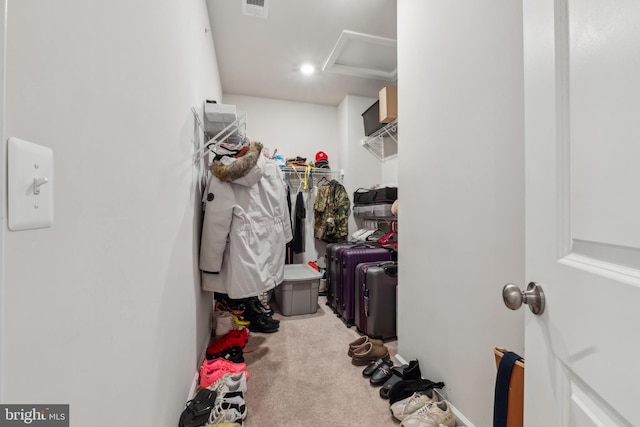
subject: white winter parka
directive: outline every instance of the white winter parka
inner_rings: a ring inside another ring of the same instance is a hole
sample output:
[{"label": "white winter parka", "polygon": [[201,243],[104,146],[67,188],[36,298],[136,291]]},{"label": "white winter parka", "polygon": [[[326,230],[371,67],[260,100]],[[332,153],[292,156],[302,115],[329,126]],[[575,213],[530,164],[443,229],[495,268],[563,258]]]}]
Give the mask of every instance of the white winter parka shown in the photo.
[{"label": "white winter parka", "polygon": [[212,163],[212,170],[203,199],[206,203],[200,249],[200,268],[202,272],[202,285],[204,290],[225,293],[235,299],[255,296],[273,288],[283,281],[286,243],[293,239],[286,197],[286,187],[276,162],[261,155],[262,144],[252,143],[245,155],[237,159],[225,157]]}]

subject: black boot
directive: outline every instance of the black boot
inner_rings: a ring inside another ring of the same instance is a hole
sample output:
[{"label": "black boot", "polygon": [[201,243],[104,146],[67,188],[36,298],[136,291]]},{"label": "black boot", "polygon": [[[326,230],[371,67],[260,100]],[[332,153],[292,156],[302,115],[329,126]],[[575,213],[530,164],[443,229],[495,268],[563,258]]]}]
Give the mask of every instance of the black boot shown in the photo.
[{"label": "black boot", "polygon": [[262,302],[258,296],[249,298],[249,303],[254,310],[259,311],[267,315],[268,316],[272,316],[273,314],[273,309],[267,304]]},{"label": "black boot", "polygon": [[278,322],[265,315],[261,314],[250,320],[249,329],[252,332],[259,332],[270,333],[278,331],[279,327],[279,323],[274,322]]},{"label": "black boot", "polygon": [[279,321],[272,318],[273,311],[265,308],[261,302],[258,297],[250,297],[246,303],[247,309],[245,312],[245,316],[246,320],[251,320],[258,317],[264,316],[268,318],[270,322],[279,325]]}]

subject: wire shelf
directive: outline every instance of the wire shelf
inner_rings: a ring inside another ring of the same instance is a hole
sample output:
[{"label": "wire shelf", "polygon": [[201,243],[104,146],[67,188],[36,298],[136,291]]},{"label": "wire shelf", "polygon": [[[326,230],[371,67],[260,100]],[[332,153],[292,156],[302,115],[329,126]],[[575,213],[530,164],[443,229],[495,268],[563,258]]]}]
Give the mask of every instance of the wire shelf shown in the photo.
[{"label": "wire shelf", "polygon": [[361,145],[369,151],[380,160],[383,160],[397,154],[397,147],[398,121],[397,119],[387,124],[372,134],[361,141]]}]

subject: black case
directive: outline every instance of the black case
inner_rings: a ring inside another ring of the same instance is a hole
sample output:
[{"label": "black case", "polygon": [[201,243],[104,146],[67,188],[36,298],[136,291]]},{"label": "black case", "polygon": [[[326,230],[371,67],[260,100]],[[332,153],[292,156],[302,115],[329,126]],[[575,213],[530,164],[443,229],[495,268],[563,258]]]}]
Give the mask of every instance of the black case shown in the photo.
[{"label": "black case", "polygon": [[396,337],[397,315],[397,261],[378,263],[362,263],[357,266],[357,276],[355,325],[359,331],[373,338],[385,339]]},{"label": "black case", "polygon": [[354,205],[366,205],[384,203],[392,203],[398,198],[397,193],[397,187],[382,187],[384,188],[370,189],[359,189],[354,192],[353,197]]}]

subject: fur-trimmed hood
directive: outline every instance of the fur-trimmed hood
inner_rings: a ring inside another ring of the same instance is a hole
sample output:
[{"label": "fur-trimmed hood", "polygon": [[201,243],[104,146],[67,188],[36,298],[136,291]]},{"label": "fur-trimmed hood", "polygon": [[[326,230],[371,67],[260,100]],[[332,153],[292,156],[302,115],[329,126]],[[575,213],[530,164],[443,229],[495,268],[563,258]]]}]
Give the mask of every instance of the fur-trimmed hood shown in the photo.
[{"label": "fur-trimmed hood", "polygon": [[263,146],[258,141],[250,144],[247,152],[242,156],[238,158],[224,157],[213,162],[210,169],[213,175],[222,181],[227,182],[232,182],[243,185],[251,186],[258,182],[263,177],[263,168],[264,162],[261,154]]}]

